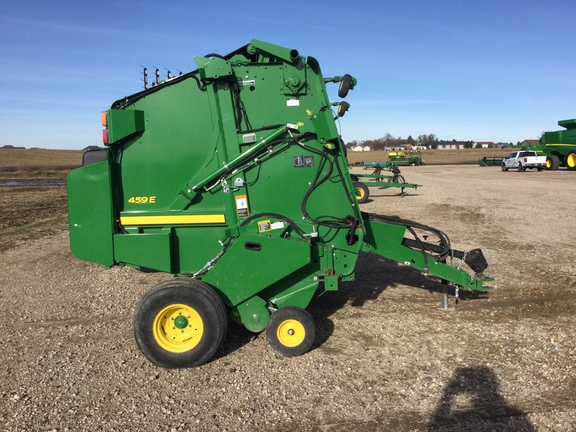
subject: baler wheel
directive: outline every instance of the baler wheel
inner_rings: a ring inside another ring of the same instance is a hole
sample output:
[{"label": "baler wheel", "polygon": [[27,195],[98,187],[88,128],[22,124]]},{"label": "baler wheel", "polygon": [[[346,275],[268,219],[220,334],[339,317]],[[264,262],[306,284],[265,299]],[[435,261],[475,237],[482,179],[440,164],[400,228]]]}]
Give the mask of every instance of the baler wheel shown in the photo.
[{"label": "baler wheel", "polygon": [[369,190],[367,186],[364,183],[360,182],[353,182],[353,186],[354,186],[356,192],[356,196],[358,203],[365,203],[368,201],[369,195]]},{"label": "baler wheel", "polygon": [[279,309],[271,315],[266,328],[266,333],[267,339],[272,348],[281,354],[288,357],[302,355],[310,349],[315,340],[315,324],[312,318],[308,312],[301,308],[293,306],[288,306]]},{"label": "baler wheel", "polygon": [[164,368],[177,368],[198,366],[210,360],[220,348],[226,335],[228,323],[227,310],[219,296],[207,284],[195,279],[174,278],[158,284],[145,294],[136,310],[133,325],[136,342],[140,350],[153,363]]}]

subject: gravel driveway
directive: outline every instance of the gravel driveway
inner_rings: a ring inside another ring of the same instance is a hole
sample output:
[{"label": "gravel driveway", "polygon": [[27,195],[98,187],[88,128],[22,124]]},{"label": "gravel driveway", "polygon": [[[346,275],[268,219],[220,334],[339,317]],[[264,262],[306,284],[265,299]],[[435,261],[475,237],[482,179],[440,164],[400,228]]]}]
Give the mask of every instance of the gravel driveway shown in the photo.
[{"label": "gravel driveway", "polygon": [[559,431],[576,430],[576,336],[575,214],[576,172],[501,172],[498,167],[460,166],[420,166],[401,169],[407,181],[424,185],[401,198],[397,190],[370,188],[371,200],[361,207],[366,211],[409,218],[444,230],[458,249],[482,248],[490,265],[487,272],[496,279],[496,290],[486,295],[463,295],[457,306],[451,296],[449,310],[442,309],[441,284],[419,273],[371,255],[363,255],[357,268],[357,280],[315,299],[308,309],[317,322],[318,338],[311,352],[296,358],[283,358],[269,347],[264,334],[253,334],[232,324],[224,346],[214,360],[196,369],[166,370],[153,366],[140,354],[133,339],[131,321],[135,305],[150,286],[168,276],[160,274],[144,274],[129,268],[106,269],[71,257],[66,231],[0,252],[0,429],[8,431],[39,430],[255,431],[378,431],[382,430]]}]

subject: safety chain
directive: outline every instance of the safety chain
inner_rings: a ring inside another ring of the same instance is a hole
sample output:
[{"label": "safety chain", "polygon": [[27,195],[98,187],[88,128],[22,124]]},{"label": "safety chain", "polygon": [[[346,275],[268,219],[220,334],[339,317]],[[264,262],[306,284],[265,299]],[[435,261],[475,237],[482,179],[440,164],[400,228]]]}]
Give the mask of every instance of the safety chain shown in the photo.
[{"label": "safety chain", "polygon": [[468,251],[465,251],[459,265],[458,270],[462,270],[467,256]]}]

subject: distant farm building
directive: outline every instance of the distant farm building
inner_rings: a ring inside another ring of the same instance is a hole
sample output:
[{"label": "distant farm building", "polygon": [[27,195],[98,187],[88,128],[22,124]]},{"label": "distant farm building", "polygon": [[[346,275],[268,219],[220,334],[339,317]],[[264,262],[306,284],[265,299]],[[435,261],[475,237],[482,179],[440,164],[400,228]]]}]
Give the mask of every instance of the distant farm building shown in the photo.
[{"label": "distant farm building", "polygon": [[454,141],[438,141],[437,144],[437,149],[442,150],[462,149],[465,148],[465,143],[461,141],[457,141],[453,140]]},{"label": "distant farm building", "polygon": [[520,141],[520,146],[528,146],[539,145],[541,141],[537,140],[529,139],[531,140],[525,140],[521,142]]},{"label": "distant farm building", "polygon": [[369,146],[356,146],[351,148],[351,151],[358,152],[365,151],[369,151],[371,150]]}]

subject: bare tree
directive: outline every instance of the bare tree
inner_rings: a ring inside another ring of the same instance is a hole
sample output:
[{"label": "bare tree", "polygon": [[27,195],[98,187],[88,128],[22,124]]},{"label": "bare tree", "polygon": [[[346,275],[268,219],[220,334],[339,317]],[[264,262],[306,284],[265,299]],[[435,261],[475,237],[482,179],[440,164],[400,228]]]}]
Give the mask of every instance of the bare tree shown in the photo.
[{"label": "bare tree", "polygon": [[426,135],[419,135],[417,140],[419,144],[419,145],[424,146],[431,148],[437,148],[437,141],[438,141],[437,137],[433,134],[430,134]]}]

